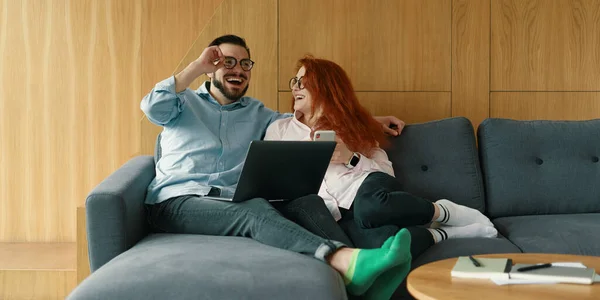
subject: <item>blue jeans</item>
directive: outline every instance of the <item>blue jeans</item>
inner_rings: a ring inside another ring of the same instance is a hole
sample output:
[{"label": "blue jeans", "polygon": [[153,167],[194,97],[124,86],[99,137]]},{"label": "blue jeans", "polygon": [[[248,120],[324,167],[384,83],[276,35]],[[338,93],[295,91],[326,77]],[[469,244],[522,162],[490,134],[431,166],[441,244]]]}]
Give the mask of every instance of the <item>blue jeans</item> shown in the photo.
[{"label": "blue jeans", "polygon": [[[266,200],[257,198],[238,203],[206,199],[200,196],[192,195],[186,195],[177,197],[149,206],[149,220],[152,227],[159,232],[248,237],[267,245],[308,255],[324,261],[327,256],[344,245],[340,242],[326,239],[316,235],[284,217],[281,213]],[[309,195],[286,203],[282,206],[298,201],[302,202],[308,198],[315,197],[323,201],[318,195]]]}]

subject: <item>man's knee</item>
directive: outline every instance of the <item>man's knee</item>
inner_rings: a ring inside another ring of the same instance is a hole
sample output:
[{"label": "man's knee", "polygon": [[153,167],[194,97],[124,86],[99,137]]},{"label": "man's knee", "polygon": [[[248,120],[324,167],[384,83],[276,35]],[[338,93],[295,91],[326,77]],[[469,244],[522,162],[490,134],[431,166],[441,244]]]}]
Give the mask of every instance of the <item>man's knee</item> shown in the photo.
[{"label": "man's knee", "polygon": [[318,204],[323,203],[323,199],[319,196],[315,194],[310,194],[312,195],[307,195],[293,200],[294,203],[315,204]]},{"label": "man's knee", "polygon": [[262,214],[271,212],[272,213],[279,214],[279,212],[266,200],[262,198],[255,198],[245,201],[237,203],[239,204],[238,210],[250,212],[258,214]]},{"label": "man's knee", "polygon": [[324,202],[322,198],[318,195],[312,194],[295,199],[291,201],[286,207],[288,209],[300,210],[299,209],[310,211],[316,211],[323,210],[328,211],[327,207]]}]

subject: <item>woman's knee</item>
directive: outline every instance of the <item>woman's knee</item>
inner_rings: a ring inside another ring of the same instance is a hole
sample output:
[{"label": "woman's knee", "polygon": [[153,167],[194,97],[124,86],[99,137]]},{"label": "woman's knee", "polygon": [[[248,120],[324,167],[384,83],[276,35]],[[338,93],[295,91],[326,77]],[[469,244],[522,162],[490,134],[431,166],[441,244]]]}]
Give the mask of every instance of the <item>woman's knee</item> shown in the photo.
[{"label": "woman's knee", "polygon": [[382,206],[378,204],[380,201],[372,201],[373,199],[366,198],[357,199],[354,204],[354,215],[355,219],[362,228],[373,228],[381,226],[380,221],[381,218],[380,213]]},{"label": "woman's knee", "polygon": [[398,179],[386,173],[380,172],[374,172],[370,174],[367,177],[364,182],[365,186],[371,189],[384,189],[390,191],[396,191],[403,190],[402,185]]}]

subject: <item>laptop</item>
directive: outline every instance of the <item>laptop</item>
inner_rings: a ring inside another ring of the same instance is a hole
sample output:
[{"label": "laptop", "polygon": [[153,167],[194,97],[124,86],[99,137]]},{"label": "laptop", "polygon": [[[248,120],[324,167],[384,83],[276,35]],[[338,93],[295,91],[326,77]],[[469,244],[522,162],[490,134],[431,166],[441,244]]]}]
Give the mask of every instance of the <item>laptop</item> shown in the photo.
[{"label": "laptop", "polygon": [[209,199],[225,201],[240,202],[255,198],[261,198],[271,201],[278,201],[293,200],[311,194],[318,194],[322,182],[336,146],[336,142],[326,141],[252,141],[248,150],[243,168],[239,178],[237,187],[232,198],[209,196],[204,196],[203,199]]}]

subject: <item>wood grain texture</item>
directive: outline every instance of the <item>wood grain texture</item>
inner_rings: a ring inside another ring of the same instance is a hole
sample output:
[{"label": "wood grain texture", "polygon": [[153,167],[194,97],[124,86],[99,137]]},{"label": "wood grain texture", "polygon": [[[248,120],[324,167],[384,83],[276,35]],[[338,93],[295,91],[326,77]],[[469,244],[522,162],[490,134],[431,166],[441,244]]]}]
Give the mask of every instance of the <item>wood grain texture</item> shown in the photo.
[{"label": "wood grain texture", "polygon": [[600,91],[600,34],[600,1],[592,0],[493,0],[491,11],[491,90],[496,91]]},{"label": "wood grain texture", "polygon": [[320,0],[280,0],[279,29],[279,90],[289,90],[288,81],[298,59],[309,53],[321,58],[333,60],[344,68],[352,80],[357,91],[451,91],[451,0],[383,0],[379,1],[339,0],[324,1]]},{"label": "wood grain texture", "polygon": [[463,116],[469,118],[476,128],[489,115],[489,62],[489,45],[490,7],[488,1],[472,0],[453,0],[452,21],[452,116]]},{"label": "wood grain texture", "polygon": [[76,250],[75,243],[0,243],[0,299],[64,299],[76,284],[75,271],[76,263],[75,254]]},{"label": "wood grain texture", "polygon": [[75,240],[75,206],[83,202],[87,193],[98,183],[128,159],[139,152],[139,77],[140,71],[139,48],[134,41],[140,41],[141,3],[137,1],[54,0],[40,1],[1,1],[0,58],[0,127],[2,172],[0,178],[0,241],[58,242]]},{"label": "wood grain texture", "polygon": [[490,116],[497,118],[508,118],[522,120],[583,120],[600,118],[600,92],[492,92],[490,99]]},{"label": "wood grain texture", "polygon": [[75,243],[0,243],[0,270],[61,270],[74,271],[76,268],[76,250]]},{"label": "wood grain texture", "polygon": [[[597,299],[600,292],[600,285],[560,284],[551,285],[551,289],[546,285],[512,285],[498,286],[490,280],[459,278],[451,277],[450,272],[456,262],[457,258],[451,258],[431,263],[418,267],[409,274],[407,281],[407,287],[410,293],[418,299],[458,299],[456,300],[482,299],[483,294],[487,300],[522,299],[526,300],[551,299]],[[517,254],[501,254],[479,255],[474,257],[503,258],[513,258],[513,264],[522,263],[529,264],[551,262],[580,262],[591,268],[600,269],[600,257],[588,256],[551,254],[521,253]]]},{"label": "wood grain texture", "polygon": [[[176,69],[175,73],[182,70],[199,56],[212,40],[219,36],[227,34],[235,34],[245,39],[251,53],[251,57],[256,63],[252,71],[252,76],[249,89],[245,95],[260,99],[268,108],[277,109],[277,47],[278,43],[277,34],[278,27],[277,20],[277,13],[278,5],[277,0],[258,0],[254,1],[236,0],[224,0],[216,10],[211,20],[203,30]],[[209,77],[202,76],[192,84],[191,88],[195,89]]]},{"label": "wood grain texture", "polygon": [[[7,124],[4,120],[7,103],[5,95],[7,95],[4,76],[5,71],[5,67],[0,66],[0,118],[0,144],[0,175],[0,236],[6,236],[14,230],[10,223],[1,221],[2,220],[7,220],[11,212],[12,203],[8,200],[10,196],[15,194],[15,192],[9,192],[8,185],[9,187],[9,165],[8,161],[10,156],[9,149],[14,151],[14,146],[9,146],[9,130]],[[8,35],[8,0],[0,0],[0,62],[4,63],[5,57],[7,57],[6,50]]]},{"label": "wood grain texture", "polygon": [[86,227],[86,220],[85,207],[79,206],[77,209],[77,226],[76,249],[76,256],[77,282],[78,284],[87,277],[91,273],[90,268],[89,258],[88,251],[88,245]]},{"label": "wood grain texture", "polygon": [[22,270],[10,271],[0,270],[0,299],[21,300],[39,299],[50,300],[61,300],[66,298],[76,285],[76,278],[75,271],[31,270]]},{"label": "wood grain texture", "polygon": [[[357,92],[357,96],[362,105],[370,111],[375,116],[383,116],[392,115],[397,117],[409,124],[414,123],[418,123],[450,117],[451,115],[451,96],[449,92]],[[280,111],[285,112],[292,112],[292,97],[290,92],[279,92]]]},{"label": "wood grain texture", "polygon": [[[142,97],[151,91],[155,84],[171,75],[203,29],[210,21],[216,9],[223,0],[143,0],[143,14],[141,32],[141,93]],[[163,128],[153,124],[142,114],[140,120],[141,134],[141,154],[153,154],[156,137]],[[140,98],[136,100],[139,108]]]}]

